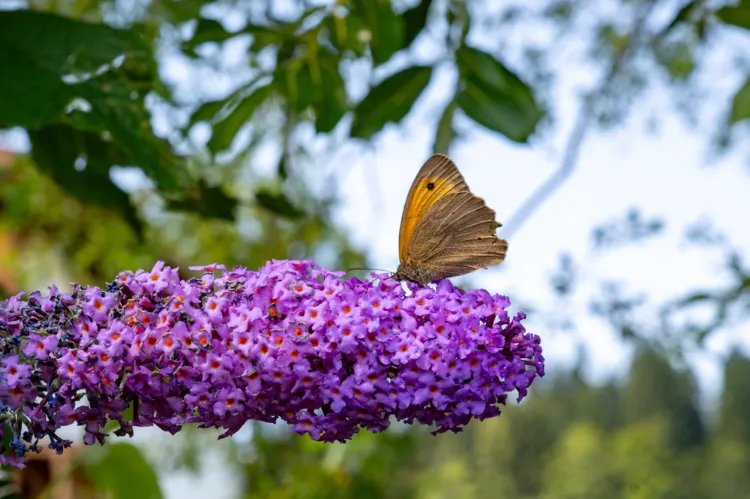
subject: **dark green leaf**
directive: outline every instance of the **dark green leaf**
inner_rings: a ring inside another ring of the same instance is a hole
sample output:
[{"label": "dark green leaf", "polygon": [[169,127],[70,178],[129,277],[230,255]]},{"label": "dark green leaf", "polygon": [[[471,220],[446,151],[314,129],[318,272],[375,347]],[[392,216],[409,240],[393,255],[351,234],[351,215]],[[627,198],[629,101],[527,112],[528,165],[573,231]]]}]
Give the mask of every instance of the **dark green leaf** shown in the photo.
[{"label": "dark green leaf", "polygon": [[255,89],[250,95],[243,99],[231,113],[213,126],[212,136],[208,143],[209,150],[214,154],[227,149],[231,147],[235,137],[243,125],[248,122],[255,112],[273,93],[273,87],[269,84]]},{"label": "dark green leaf", "polygon": [[383,128],[389,122],[400,122],[409,112],[429,82],[432,74],[432,67],[418,66],[406,69],[387,78],[371,89],[367,96],[355,107],[351,133],[352,137],[364,139],[369,139]]},{"label": "dark green leaf", "polygon": [[148,177],[155,181],[160,190],[167,194],[179,195],[182,191],[182,187],[188,183],[187,173],[181,159],[175,155],[170,144],[166,140],[155,137],[150,122],[150,115],[144,106],[143,99],[134,97],[130,88],[112,73],[105,74],[76,86],[78,93],[91,104],[92,109],[88,111],[75,111],[66,117],[66,121],[78,128],[90,131],[106,130],[112,135],[113,139],[129,156],[131,165],[140,167]]},{"label": "dark green leaf", "polygon": [[203,121],[213,123],[224,118],[235,109],[238,104],[245,98],[250,95],[257,86],[259,81],[267,77],[264,75],[259,75],[246,84],[240,87],[228,96],[221,99],[206,102],[199,106],[192,114],[188,124],[182,131],[186,131],[193,127],[196,123]]},{"label": "dark green leaf", "polygon": [[[260,25],[249,23],[241,32],[251,34],[253,39],[251,47],[251,50],[256,53],[271,45],[281,45],[287,43],[296,42],[296,38],[293,35],[295,27],[288,24],[276,24],[269,26]],[[280,57],[281,60],[286,57]]]},{"label": "dark green leaf", "polygon": [[12,427],[8,423],[2,422],[3,428],[2,438],[0,441],[2,448],[7,449],[10,443],[13,439],[13,434]]},{"label": "dark green leaf", "polygon": [[727,6],[720,9],[715,13],[718,18],[725,23],[737,26],[746,29],[750,29],[750,0],[741,0],[739,4],[734,6]]},{"label": "dark green leaf", "polygon": [[324,22],[328,29],[331,44],[338,49],[340,53],[350,51],[357,57],[365,56],[367,44],[360,38],[359,33],[367,28],[363,19],[355,15],[339,16],[331,13]]},{"label": "dark green leaf", "polygon": [[162,499],[163,495],[158,482],[156,474],[137,447],[124,443],[109,443],[105,446],[94,448],[88,448],[84,454],[82,470],[86,475],[101,491],[110,493],[113,499],[129,499],[133,498],[150,499]]},{"label": "dark green leaf", "polygon": [[360,17],[364,22],[366,29],[370,31],[371,37],[369,44],[371,49],[373,61],[376,66],[386,62],[398,51],[406,47],[404,33],[404,19],[395,13],[389,0],[352,0],[350,16]]},{"label": "dark green leaf", "polygon": [[231,97],[227,97],[227,98],[204,102],[195,110],[191,116],[188,125],[183,129],[186,131],[191,129],[196,124],[200,122],[212,122],[214,118],[229,102]]},{"label": "dark green leaf", "polygon": [[695,10],[699,7],[702,2],[698,0],[689,0],[683,7],[679,9],[672,21],[659,33],[658,37],[662,38],[669,34],[675,27],[690,20],[690,18]]},{"label": "dark green leaf", "polygon": [[730,118],[730,122],[733,124],[746,119],[750,118],[750,78],[748,78],[741,88],[738,90],[733,99]]},{"label": "dark green leaf", "polygon": [[220,187],[211,187],[201,184],[194,194],[189,192],[187,199],[173,200],[168,201],[168,206],[171,210],[192,212],[207,217],[229,220],[234,220],[234,211],[237,205],[237,201],[227,196]]},{"label": "dark green leaf", "polygon": [[316,129],[323,133],[331,131],[349,109],[347,96],[343,79],[339,71],[339,57],[328,49],[320,47],[316,52],[307,55],[304,59],[299,58],[286,61],[285,67],[276,72],[274,82],[279,93],[285,97],[291,110],[298,114],[302,113],[311,108],[315,111],[315,119]]},{"label": "dark green leaf", "polygon": [[450,150],[451,145],[456,136],[453,122],[455,113],[456,105],[455,99],[452,99],[446,106],[442,114],[439,122],[433,147],[433,153],[440,153],[448,155]]},{"label": "dark green leaf", "polygon": [[[124,30],[117,30],[103,25],[86,23],[54,15],[30,11],[20,10],[0,13],[0,65],[3,69],[3,76],[0,80],[0,93],[3,97],[0,107],[0,122],[5,126],[22,126],[33,129],[59,121],[66,106],[76,97],[80,97],[77,86],[64,83],[62,79],[65,75],[90,73],[132,51],[140,51],[143,47],[135,32]],[[135,69],[132,62],[126,58],[122,68],[131,72]]]},{"label": "dark green leaf", "polygon": [[201,44],[209,42],[215,42],[220,43],[236,36],[239,33],[230,33],[224,29],[223,25],[217,21],[212,19],[199,18],[195,31],[191,39],[183,43],[183,47],[191,51]]},{"label": "dark green leaf", "polygon": [[153,0],[149,6],[150,14],[157,18],[172,24],[179,24],[198,17],[202,8],[206,0]]},{"label": "dark green leaf", "polygon": [[432,4],[432,0],[420,0],[420,2],[415,6],[405,11],[402,15],[404,22],[404,47],[409,47],[412,43],[425,27],[427,22],[429,11]]},{"label": "dark green leaf", "polygon": [[286,154],[281,154],[277,167],[277,174],[282,180],[286,180],[288,177],[288,170],[287,165],[288,159]]},{"label": "dark green leaf", "polygon": [[315,104],[316,121],[315,122],[317,131],[323,133],[330,132],[339,122],[349,109],[349,103],[343,79],[338,68],[338,61],[335,57],[319,58],[323,92],[322,97]]},{"label": "dark green leaf", "polygon": [[517,76],[491,55],[482,51],[465,46],[457,51],[457,60],[464,87],[457,97],[458,105],[468,117],[488,128],[518,142],[526,142],[535,129],[543,114],[534,97],[532,89]]},{"label": "dark green leaf", "polygon": [[301,218],[304,214],[304,212],[293,205],[285,195],[281,193],[275,193],[265,189],[261,189],[256,194],[256,203],[260,206],[268,210],[273,213],[292,220]]},{"label": "dark green leaf", "polygon": [[133,88],[138,92],[144,95],[148,93],[154,86],[161,83],[159,79],[157,62],[154,59],[145,57],[128,57],[124,60],[120,70],[124,78],[133,84]]},{"label": "dark green leaf", "polygon": [[323,93],[322,81],[319,65],[310,64],[307,60],[297,59],[285,69],[278,70],[277,76],[277,87],[280,93],[286,96],[288,102],[293,110],[299,113],[307,109],[315,103],[320,100]]},{"label": "dark green leaf", "polygon": [[118,30],[102,24],[87,23],[56,15],[26,10],[0,11],[0,46],[12,46],[31,64],[49,69],[61,75],[71,73],[93,72],[110,63],[123,54],[143,48],[137,32],[133,30]]},{"label": "dark green leaf", "polygon": [[699,292],[686,297],[678,302],[678,306],[682,307],[700,302],[704,302],[715,298],[713,296],[707,293]]},{"label": "dark green leaf", "polygon": [[0,43],[0,65],[3,69],[3,75],[0,80],[0,127],[20,126],[33,130],[48,124],[58,122],[62,116],[65,108],[74,96],[70,86],[64,83],[58,74],[46,68],[35,66],[17,51]]},{"label": "dark green leaf", "polygon": [[[187,181],[186,172],[167,142],[154,137],[144,99],[154,79],[154,60],[145,55],[150,53],[139,32],[145,30],[141,25],[129,30],[116,30],[101,24],[86,23],[58,16],[30,11],[0,12],[0,63],[4,69],[0,90],[4,98],[0,108],[0,123],[21,125],[31,130],[62,121],[80,130],[92,132],[109,132],[122,152],[123,166],[132,165],[140,167],[166,193],[176,193]],[[70,75],[87,76],[77,82],[65,83],[62,78]],[[107,70],[106,65],[122,57],[120,68]],[[70,110],[66,109],[70,103],[81,104]]]},{"label": "dark green leaf", "polygon": [[319,6],[307,9],[303,14],[293,21],[287,22],[273,18],[272,11],[268,13],[271,22],[264,24],[258,24],[250,23],[241,31],[252,35],[253,39],[251,50],[256,53],[270,45],[280,45],[278,61],[280,63],[290,58],[294,48],[309,34],[317,37],[317,28],[313,28],[303,31],[309,26],[308,18],[325,11],[327,7]]},{"label": "dark green leaf", "polygon": [[[128,195],[118,188],[109,178],[109,170],[113,159],[119,158],[121,153],[114,143],[104,141],[94,133],[77,131],[67,125],[53,125],[29,133],[32,145],[32,156],[37,166],[66,191],[85,202],[97,204],[118,212],[128,222],[138,235],[142,236],[142,224],[130,202]],[[77,163],[85,163],[85,168],[81,170],[76,169]]]}]

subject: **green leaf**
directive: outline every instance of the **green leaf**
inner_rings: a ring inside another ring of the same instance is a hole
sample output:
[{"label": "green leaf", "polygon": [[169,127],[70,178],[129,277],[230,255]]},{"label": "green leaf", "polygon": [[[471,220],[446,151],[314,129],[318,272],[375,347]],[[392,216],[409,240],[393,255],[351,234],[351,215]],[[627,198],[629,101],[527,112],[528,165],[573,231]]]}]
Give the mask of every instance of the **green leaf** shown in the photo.
[{"label": "green leaf", "polygon": [[238,103],[245,95],[253,91],[248,86],[244,86],[231,94],[227,97],[220,99],[206,102],[200,105],[193,113],[187,125],[184,129],[184,132],[192,128],[196,124],[203,121],[213,124],[218,120],[222,119],[225,110],[233,111],[236,107]]},{"label": "green leaf", "polygon": [[[242,31],[252,35],[253,39],[250,49],[256,53],[270,45],[287,45],[292,49],[305,39],[309,42],[312,37],[317,37],[318,31],[317,27],[310,28],[308,20],[312,17],[328,9],[325,5],[307,9],[297,18],[291,22],[286,22],[273,18],[272,13],[268,15],[270,22],[263,24],[248,23]],[[280,46],[279,51],[281,55],[278,62],[289,58],[291,54],[285,54],[286,49]]]},{"label": "green leaf", "polygon": [[725,23],[737,26],[746,29],[750,29],[750,0],[741,0],[739,4],[734,6],[728,6],[718,9],[715,14],[719,19]]},{"label": "green leaf", "polygon": [[237,206],[237,200],[227,196],[221,188],[217,187],[211,187],[201,184],[199,189],[196,189],[194,193],[190,193],[186,199],[172,200],[168,201],[168,208],[172,210],[196,213],[206,217],[230,220],[234,220],[234,211]]},{"label": "green leaf", "polygon": [[321,6],[308,9],[298,18],[292,22],[283,22],[273,19],[269,24],[261,25],[250,23],[241,31],[252,35],[253,40],[250,48],[255,54],[270,45],[280,45],[278,52],[278,60],[279,66],[284,61],[290,58],[298,44],[309,34],[317,36],[317,28],[312,28],[305,32],[300,33],[310,17],[327,9]]},{"label": "green leaf", "polygon": [[352,15],[340,16],[336,14],[330,14],[324,22],[328,31],[331,44],[341,53],[351,51],[355,57],[362,57],[366,54],[367,43],[358,35],[365,30],[369,30],[364,20],[356,15]]},{"label": "green leaf", "polygon": [[140,50],[144,48],[139,36],[135,30],[118,30],[105,25],[83,22],[52,14],[26,10],[0,11],[0,46],[12,46],[31,64],[49,69],[61,75],[71,73],[93,72],[112,62],[118,57],[128,52]]},{"label": "green leaf", "polygon": [[373,62],[375,66],[385,63],[398,51],[406,47],[404,33],[404,19],[394,12],[390,0],[352,0],[350,16],[360,17],[364,22],[364,26],[370,31],[371,37],[369,44],[371,49]]},{"label": "green leaf", "polygon": [[276,193],[266,189],[261,189],[256,193],[255,198],[257,204],[273,213],[292,220],[299,219],[304,215],[304,211],[301,210],[293,205],[283,193]]},{"label": "green leaf", "polygon": [[235,37],[241,33],[231,33],[226,30],[221,23],[213,19],[199,18],[195,31],[191,39],[183,43],[182,48],[192,51],[198,46],[204,43],[211,42],[215,42],[219,43]]},{"label": "green leaf", "polygon": [[409,68],[390,76],[371,89],[368,95],[354,108],[354,117],[351,130],[351,136],[356,138],[369,139],[383,128],[387,123],[392,122],[398,123],[407,115],[431,79],[432,68],[427,66],[418,66]]},{"label": "green leaf", "polygon": [[111,499],[128,499],[136,497],[142,499],[162,499],[163,495],[158,482],[156,474],[137,447],[124,443],[109,443],[105,446],[90,448],[83,454],[81,469],[85,474],[101,491],[110,493]]},{"label": "green leaf", "polygon": [[0,127],[7,127],[18,126],[33,130],[60,120],[65,108],[74,96],[70,86],[64,83],[58,74],[48,69],[34,65],[19,52],[10,47],[4,46],[0,41],[0,65],[3,69],[3,75],[0,81]]},{"label": "green leaf", "polygon": [[251,94],[243,99],[231,113],[213,126],[212,136],[208,143],[209,150],[214,154],[230,148],[236,135],[242,127],[248,122],[255,112],[273,93],[273,87],[269,84],[255,89]]},{"label": "green leaf", "polygon": [[21,126],[33,129],[59,121],[67,105],[75,98],[80,97],[77,86],[65,83],[62,78],[68,75],[79,75],[94,72],[129,52],[143,50],[143,46],[136,33],[126,30],[116,30],[105,25],[86,23],[50,14],[23,10],[0,12],[0,65],[3,69],[3,76],[0,80],[0,93],[3,97],[0,107],[0,123],[4,126]]},{"label": "green leaf", "polygon": [[324,92],[319,64],[314,66],[305,59],[297,59],[288,64],[286,68],[282,69],[277,72],[277,87],[280,93],[286,96],[288,102],[293,110],[299,113],[304,111],[321,99]]},{"label": "green leaf", "polygon": [[315,113],[315,123],[317,131],[323,133],[329,132],[334,128],[349,109],[348,99],[344,81],[339,71],[339,56],[326,48],[318,47],[316,51],[307,54],[306,58],[298,58],[285,61],[284,67],[276,72],[274,79],[274,84],[280,95],[284,95],[289,105],[289,109],[300,115],[309,109],[313,109]]},{"label": "green leaf", "polygon": [[231,99],[231,96],[226,98],[205,102],[196,109],[191,116],[189,122],[183,131],[188,131],[196,124],[200,122],[212,122],[215,117],[221,110],[225,108]]},{"label": "green leaf", "polygon": [[[48,175],[64,190],[85,202],[99,205],[117,212],[123,217],[141,238],[143,229],[142,224],[126,193],[119,189],[109,178],[109,171],[112,163],[121,157],[122,153],[114,143],[104,141],[94,133],[78,131],[66,125],[52,125],[29,133],[32,146],[32,156],[39,169]],[[80,171],[75,167],[85,161],[85,168]]]},{"label": "green leaf", "polygon": [[415,6],[405,11],[402,15],[404,22],[404,47],[409,47],[425,27],[427,23],[429,11],[432,4],[432,0],[420,0],[420,2]]},{"label": "green leaf", "polygon": [[456,136],[456,132],[454,126],[454,120],[455,110],[457,106],[455,99],[452,99],[446,106],[439,121],[435,139],[433,146],[433,153],[440,153],[448,155],[450,150],[451,145]]},{"label": "green leaf", "polygon": [[464,87],[457,97],[457,104],[467,116],[480,124],[517,142],[526,142],[535,129],[543,114],[535,99],[532,89],[499,61],[487,52],[464,46],[457,51],[457,59],[459,70]]},{"label": "green leaf", "polygon": [[206,0],[153,0],[149,5],[149,13],[157,19],[165,21],[172,24],[179,24],[199,17],[202,8]]},{"label": "green leaf", "polygon": [[683,5],[678,11],[671,22],[659,33],[658,38],[664,38],[676,27],[683,23],[688,22],[695,11],[700,7],[702,2],[699,0],[692,0]]},{"label": "green leaf", "polygon": [[13,431],[11,426],[7,423],[3,422],[3,428],[2,439],[0,440],[0,444],[4,449],[8,449],[10,443],[13,439]]},{"label": "green leaf", "polygon": [[150,121],[150,115],[145,108],[142,96],[134,98],[131,88],[113,73],[105,74],[76,86],[78,93],[92,106],[89,112],[78,110],[70,113],[65,121],[80,129],[91,131],[108,131],[124,152],[128,153],[129,161],[122,166],[132,165],[140,167],[148,177],[154,180],[160,190],[166,194],[179,195],[184,187],[189,181],[182,159],[177,157],[168,141],[154,136]]},{"label": "green leaf", "polygon": [[267,26],[257,25],[250,23],[243,30],[244,33],[248,33],[252,35],[253,39],[251,46],[251,50],[256,53],[271,45],[281,44],[286,41],[289,41],[290,36],[280,31]]},{"label": "green leaf", "polygon": [[[151,48],[145,42],[141,33],[147,31],[140,25],[128,30],[117,30],[102,24],[86,23],[59,16],[31,11],[0,12],[0,64],[4,71],[0,91],[4,98],[0,108],[0,122],[6,125],[20,125],[32,131],[61,122],[87,132],[109,132],[122,152],[123,166],[131,165],[140,167],[164,193],[178,193],[188,181],[184,166],[167,142],[154,136],[144,99],[154,83],[155,69]],[[63,78],[76,75],[78,80],[66,83]],[[112,67],[115,60],[120,62],[117,68]],[[73,102],[78,106],[67,109]]]},{"label": "green leaf", "polygon": [[282,180],[286,180],[288,177],[288,167],[287,165],[288,159],[286,154],[281,154],[279,161],[277,165],[277,174]]},{"label": "green leaf", "polygon": [[249,82],[243,85],[226,97],[219,99],[205,102],[198,107],[192,114],[188,124],[184,127],[183,132],[190,130],[196,123],[204,121],[213,124],[217,121],[222,119],[235,109],[239,102],[251,94],[258,85],[259,81],[268,77],[264,74],[260,74]]},{"label": "green leaf", "polygon": [[682,307],[686,306],[700,302],[703,302],[714,299],[716,298],[712,295],[704,292],[697,292],[677,302],[678,306]]},{"label": "green leaf", "polygon": [[316,102],[314,106],[316,117],[315,125],[318,132],[323,133],[327,133],[334,129],[349,109],[349,103],[344,81],[339,71],[338,64],[338,60],[335,56],[331,55],[331,57],[323,58],[319,58],[323,92],[320,99]]},{"label": "green leaf", "polygon": [[730,123],[734,124],[740,121],[750,118],[750,78],[748,78],[740,89],[738,90],[733,99],[730,117]]}]

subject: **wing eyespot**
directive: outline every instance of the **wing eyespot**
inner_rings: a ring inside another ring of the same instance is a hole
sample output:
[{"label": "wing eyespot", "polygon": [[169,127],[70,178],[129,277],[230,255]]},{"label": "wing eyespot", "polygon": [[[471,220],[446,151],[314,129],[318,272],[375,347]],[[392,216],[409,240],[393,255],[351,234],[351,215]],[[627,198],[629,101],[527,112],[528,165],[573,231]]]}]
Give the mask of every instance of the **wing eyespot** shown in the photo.
[{"label": "wing eyespot", "polygon": [[432,190],[435,188],[435,184],[432,182],[428,182],[426,186],[427,189],[431,191]]}]

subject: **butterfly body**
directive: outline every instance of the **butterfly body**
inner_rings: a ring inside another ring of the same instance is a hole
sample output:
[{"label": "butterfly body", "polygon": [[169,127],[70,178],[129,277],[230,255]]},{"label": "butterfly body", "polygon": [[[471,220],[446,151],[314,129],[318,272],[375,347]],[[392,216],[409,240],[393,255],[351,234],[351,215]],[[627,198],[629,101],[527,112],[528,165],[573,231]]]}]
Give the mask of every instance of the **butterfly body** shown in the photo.
[{"label": "butterfly body", "polygon": [[435,154],[422,166],[409,191],[402,216],[399,239],[399,252],[400,264],[393,278],[400,280],[408,280],[422,284],[426,284],[435,280],[467,274],[480,268],[485,268],[501,263],[506,255],[508,243],[496,236],[496,229],[502,225],[495,220],[495,212],[486,205],[484,200],[473,194],[453,161],[443,155]]}]

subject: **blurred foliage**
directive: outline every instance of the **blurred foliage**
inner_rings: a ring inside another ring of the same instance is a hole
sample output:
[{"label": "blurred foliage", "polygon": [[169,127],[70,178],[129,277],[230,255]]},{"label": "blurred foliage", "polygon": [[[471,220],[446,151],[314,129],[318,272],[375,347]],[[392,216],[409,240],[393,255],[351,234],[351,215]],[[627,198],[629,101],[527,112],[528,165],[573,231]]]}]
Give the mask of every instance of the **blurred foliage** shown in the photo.
[{"label": "blurred foliage", "polygon": [[0,470],[0,499],[21,499],[12,481],[12,477],[10,472],[5,470]]},{"label": "blurred foliage", "polygon": [[262,424],[255,424],[252,448],[244,458],[246,462],[241,469],[248,482],[245,498],[346,498],[351,497],[374,498],[387,497],[402,498],[413,497],[418,485],[416,468],[425,457],[421,444],[424,432],[393,429],[381,434],[365,433],[347,444],[323,444],[285,432],[280,434],[277,428],[268,428]]},{"label": "blurred foliage", "polygon": [[308,194],[298,202],[308,210],[294,220],[284,220],[255,205],[248,196],[238,205],[236,221],[204,218],[194,213],[166,212],[158,198],[146,192],[135,198],[135,204],[147,220],[142,242],[123,218],[101,206],[85,203],[65,191],[34,167],[27,158],[21,156],[0,171],[0,292],[11,293],[22,287],[36,289],[54,282],[62,286],[69,282],[105,282],[124,269],[150,268],[157,259],[165,259],[170,265],[179,266],[183,277],[192,275],[186,267],[200,263],[225,262],[231,265],[260,266],[271,258],[313,257],[328,265],[348,267],[362,265],[364,261],[360,253],[352,249],[345,236],[329,224],[329,215],[332,200],[312,199]]},{"label": "blurred foliage", "polygon": [[251,448],[243,447],[241,463],[236,465],[247,481],[243,497],[296,498],[413,497],[418,498],[491,497],[575,499],[604,498],[713,498],[740,499],[750,495],[747,472],[750,456],[750,421],[743,416],[750,407],[746,375],[750,359],[735,351],[725,363],[725,385],[716,411],[706,415],[697,405],[698,392],[689,370],[673,366],[662,351],[644,347],[637,352],[629,371],[621,380],[593,386],[582,378],[580,367],[541,381],[532,395],[521,407],[510,403],[500,418],[472,424],[463,433],[436,438],[415,428],[405,432],[394,429],[382,434],[360,433],[349,444],[322,444],[263,425],[256,425]]},{"label": "blurred foliage", "polygon": [[[5,76],[1,84],[0,128],[22,127],[27,130],[36,166],[65,190],[87,203],[100,205],[118,213],[141,236],[144,229],[140,215],[129,198],[110,178],[113,166],[137,166],[153,183],[154,191],[167,200],[169,209],[192,211],[204,217],[232,218],[237,198],[201,180],[215,165],[201,167],[179,150],[181,140],[157,135],[151,125],[153,107],[148,99],[174,104],[170,88],[160,79],[157,53],[166,26],[193,26],[191,36],[178,35],[178,47],[186,56],[199,61],[206,46],[249,36],[252,40],[245,56],[253,76],[225,97],[197,103],[182,131],[186,133],[198,123],[209,123],[212,132],[204,150],[211,157],[228,150],[235,155],[251,152],[268,132],[268,121],[275,111],[281,112],[282,161],[287,160],[295,130],[310,122],[318,134],[332,133],[348,114],[352,115],[349,137],[370,139],[390,122],[398,123],[408,114],[431,80],[433,66],[412,65],[373,80],[369,92],[355,103],[347,90],[348,76],[343,66],[365,62],[375,69],[389,62],[398,52],[407,51],[427,25],[433,1],[423,0],[405,10],[396,10],[389,0],[355,0],[314,7],[294,2],[295,19],[277,19],[269,1],[250,5],[243,28],[228,31],[219,19],[203,16],[205,2],[156,0],[141,12],[129,11],[124,2],[32,2],[33,10],[0,11],[0,65]],[[465,15],[451,15],[464,34],[451,48],[460,71],[460,88],[454,99],[458,106],[475,121],[518,142],[526,141],[543,115],[530,87],[495,56],[465,44],[469,18]],[[258,192],[255,203],[281,217],[300,218],[300,212],[285,192]],[[237,146],[239,133],[250,128],[255,139],[244,147]],[[258,4],[265,4],[265,12],[256,15]]]},{"label": "blurred foliage", "polygon": [[146,460],[139,449],[132,445],[124,443],[112,443],[105,446],[89,448],[82,456],[78,465],[97,490],[104,493],[111,499],[124,499],[136,497],[147,499],[161,499],[163,495],[154,470]]}]

